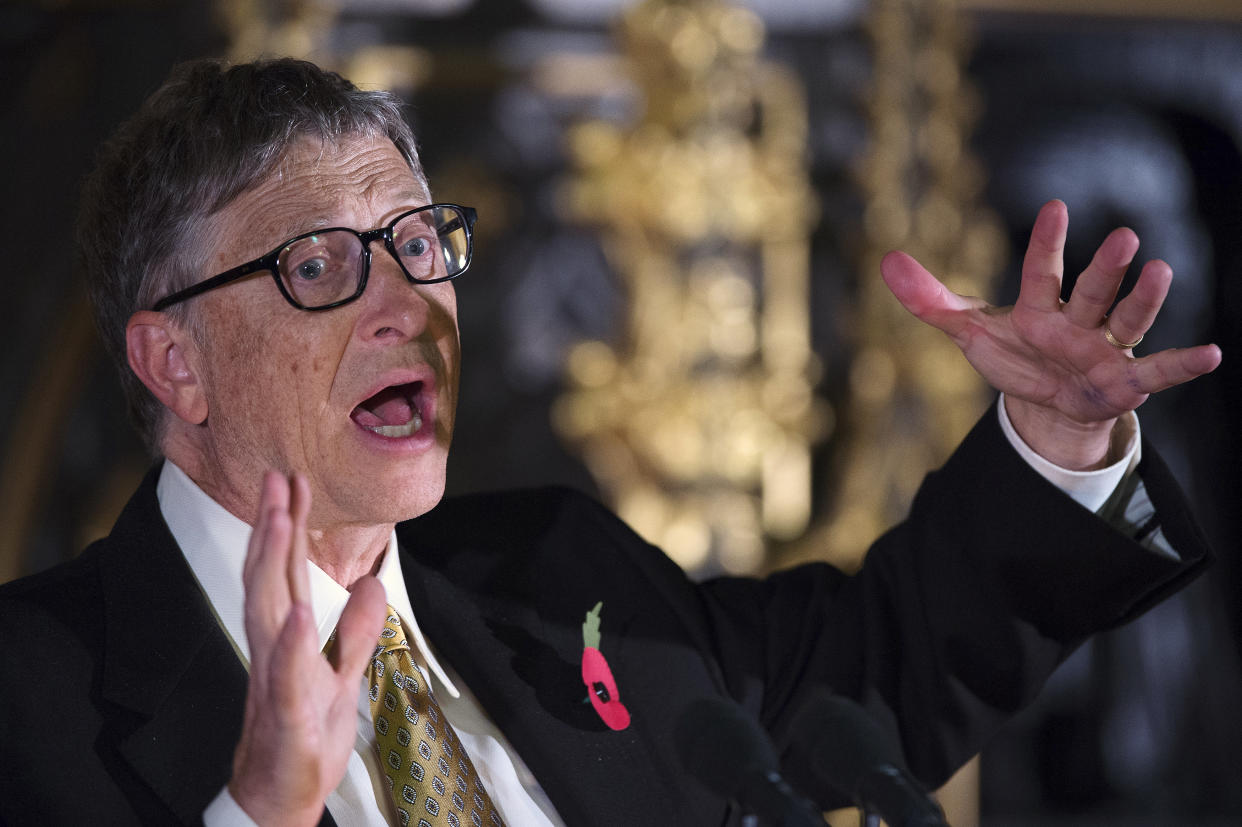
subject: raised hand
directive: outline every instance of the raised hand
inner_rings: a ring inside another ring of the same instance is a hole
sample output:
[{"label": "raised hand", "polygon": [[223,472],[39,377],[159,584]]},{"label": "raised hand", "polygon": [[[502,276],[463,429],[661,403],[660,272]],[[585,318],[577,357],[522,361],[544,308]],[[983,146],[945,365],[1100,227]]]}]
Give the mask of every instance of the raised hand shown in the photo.
[{"label": "raised hand", "polygon": [[229,790],[236,802],[260,825],[317,824],[327,796],[339,784],[355,741],[357,706],[363,672],[384,624],[385,600],[383,587],[371,576],[357,581],[339,622],[331,661],[321,653],[310,605],[306,524],[311,495],[305,478],[268,472],[264,478],[258,519],[252,532],[243,574],[245,589],[245,622],[251,657],[250,674],[242,736],[235,752]]},{"label": "raised hand", "polygon": [[1131,350],[1153,324],[1166,297],[1173,273],[1168,265],[1158,260],[1145,264],[1133,290],[1107,315],[1127,269],[1138,250],[1138,238],[1130,229],[1116,229],[1105,239],[1077,281],[1068,302],[1060,301],[1068,212],[1063,202],[1051,201],[1040,210],[1024,260],[1018,301],[1011,307],[997,308],[980,299],[954,294],[909,255],[891,251],[881,262],[882,277],[899,301],[915,316],[947,334],[986,381],[1006,395],[1006,409],[1020,436],[1039,454],[1062,467],[1079,470],[1103,466],[1109,459],[1109,439],[1117,417],[1140,406],[1149,395],[1214,370],[1222,356],[1215,344],[1167,350],[1136,358]]}]

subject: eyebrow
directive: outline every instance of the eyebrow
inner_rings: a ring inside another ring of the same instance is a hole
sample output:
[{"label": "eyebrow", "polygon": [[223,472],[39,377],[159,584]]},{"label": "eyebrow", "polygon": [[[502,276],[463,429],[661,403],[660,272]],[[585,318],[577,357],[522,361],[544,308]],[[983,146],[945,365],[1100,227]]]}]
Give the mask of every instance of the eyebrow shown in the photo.
[{"label": "eyebrow", "polygon": [[275,245],[314,231],[332,226],[340,226],[334,224],[325,217],[321,216],[310,219],[303,219],[295,221],[287,220],[282,220],[267,224],[261,224],[255,228],[256,233],[263,237],[271,239],[270,243],[265,244],[265,249]]},{"label": "eyebrow", "polygon": [[[278,243],[326,228],[346,226],[322,214],[309,220],[291,221],[283,221],[270,225],[272,228],[271,235],[280,239]],[[393,217],[407,211],[434,203],[425,191],[408,190],[398,194],[400,199],[404,204],[392,213]],[[351,229],[362,231],[373,229],[372,227],[352,227]],[[385,222],[378,226],[384,226]]]}]

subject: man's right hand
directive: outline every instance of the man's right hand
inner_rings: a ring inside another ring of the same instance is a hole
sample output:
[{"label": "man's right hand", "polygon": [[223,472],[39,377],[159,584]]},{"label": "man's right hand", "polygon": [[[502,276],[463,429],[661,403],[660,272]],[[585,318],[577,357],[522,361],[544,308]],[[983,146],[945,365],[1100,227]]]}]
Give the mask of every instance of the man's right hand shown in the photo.
[{"label": "man's right hand", "polygon": [[245,623],[250,649],[250,674],[242,734],[234,755],[233,774],[228,786],[232,798],[260,825],[317,824],[327,796],[340,782],[355,742],[357,710],[362,675],[384,624],[385,590],[373,576],[357,581],[339,622],[330,660],[321,653],[310,603],[306,527],[310,504],[309,485],[299,474],[290,479],[270,470],[264,477],[258,517],[252,533],[243,574],[245,590]]}]

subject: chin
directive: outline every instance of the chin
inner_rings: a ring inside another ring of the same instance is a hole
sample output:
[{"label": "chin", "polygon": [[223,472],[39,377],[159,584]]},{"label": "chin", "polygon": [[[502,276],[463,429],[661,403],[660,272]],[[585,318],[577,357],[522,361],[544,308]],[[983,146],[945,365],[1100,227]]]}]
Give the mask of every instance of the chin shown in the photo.
[{"label": "chin", "polygon": [[381,489],[390,493],[379,505],[384,514],[382,522],[400,522],[420,516],[433,508],[443,498],[445,489],[445,476],[442,464],[436,471],[397,475],[393,481]]},{"label": "chin", "polygon": [[402,509],[400,513],[394,515],[392,522],[397,523],[416,518],[426,513],[436,506],[443,497],[443,488],[438,495],[421,498],[416,502],[409,505],[409,507]]},{"label": "chin", "polygon": [[412,519],[432,509],[444,496],[446,477],[447,450],[435,445],[431,450],[412,456],[377,456],[361,452],[336,465],[337,474],[323,473],[324,493],[335,506],[341,520],[357,524],[390,524]]}]

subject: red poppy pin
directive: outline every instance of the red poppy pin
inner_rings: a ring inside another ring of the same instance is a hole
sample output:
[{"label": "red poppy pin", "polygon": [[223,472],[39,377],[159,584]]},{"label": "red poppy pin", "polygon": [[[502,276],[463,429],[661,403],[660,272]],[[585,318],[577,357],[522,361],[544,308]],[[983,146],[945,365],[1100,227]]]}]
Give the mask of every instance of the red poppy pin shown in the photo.
[{"label": "red poppy pin", "polygon": [[629,711],[620,701],[616,681],[604,656],[599,649],[600,639],[600,614],[603,602],[598,602],[586,616],[583,628],[584,649],[582,660],[582,679],[588,690],[588,698],[598,715],[609,728],[615,731],[624,730],[629,726],[631,718]]}]

